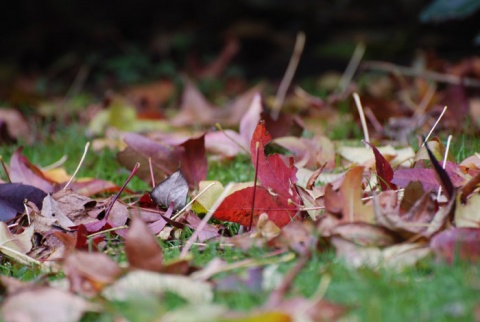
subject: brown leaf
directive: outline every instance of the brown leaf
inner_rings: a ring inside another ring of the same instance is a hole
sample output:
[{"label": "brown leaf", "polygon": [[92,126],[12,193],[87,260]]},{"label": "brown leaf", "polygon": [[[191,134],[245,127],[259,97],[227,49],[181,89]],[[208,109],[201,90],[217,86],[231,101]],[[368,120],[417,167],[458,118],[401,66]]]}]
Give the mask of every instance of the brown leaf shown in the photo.
[{"label": "brown leaf", "polygon": [[359,166],[353,168],[346,174],[339,191],[335,192],[327,187],[325,194],[325,206],[327,211],[334,213],[341,214],[342,216],[342,221],[347,222],[351,222],[362,221],[368,223],[373,223],[374,217],[373,208],[369,205],[364,205],[362,199],[361,201],[362,193],[361,184],[363,176],[363,167]]},{"label": "brown leaf", "polygon": [[163,263],[163,254],[162,250],[158,244],[156,239],[145,223],[138,217],[134,215],[125,239],[125,252],[131,268],[138,269],[161,272],[164,266]]},{"label": "brown leaf", "polygon": [[68,255],[63,264],[64,271],[70,283],[70,289],[75,292],[87,295],[94,295],[101,291],[106,286],[114,282],[122,274],[122,270],[115,261],[111,259],[106,255],[102,253],[92,253],[81,251]]}]

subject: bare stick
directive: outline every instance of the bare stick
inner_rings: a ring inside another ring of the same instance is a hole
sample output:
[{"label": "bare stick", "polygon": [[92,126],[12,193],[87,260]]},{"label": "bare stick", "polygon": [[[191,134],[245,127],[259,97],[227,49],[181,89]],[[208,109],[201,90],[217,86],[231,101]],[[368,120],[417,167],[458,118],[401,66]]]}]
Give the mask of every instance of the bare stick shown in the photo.
[{"label": "bare stick", "polygon": [[134,175],[137,171],[140,166],[140,163],[137,162],[131,172],[129,176],[120,189],[114,197],[112,201],[108,207],[105,213],[105,217],[103,218],[107,219],[111,210],[112,209],[114,204],[121,194]]},{"label": "bare stick", "polygon": [[[14,249],[7,246],[3,246],[4,243],[0,244],[0,249],[1,249],[5,250],[14,254],[20,258],[31,264],[35,264],[39,266],[43,266],[41,262],[36,260],[33,258]],[[5,241],[8,242],[12,240],[10,240]]]},{"label": "bare stick", "polygon": [[46,171],[57,168],[61,166],[67,161],[68,157],[65,155],[63,155],[60,159],[49,165],[42,167],[42,171]]},{"label": "bare stick", "polygon": [[301,271],[306,265],[310,259],[312,254],[310,249],[304,254],[299,258],[297,262],[287,273],[284,277],[281,284],[273,291],[271,293],[267,302],[267,306],[273,307],[278,306],[285,297],[286,293],[291,287],[295,279],[300,273]]},{"label": "bare stick", "polygon": [[71,183],[74,179],[78,172],[80,168],[83,163],[89,148],[90,144],[90,142],[87,142],[84,149],[84,152],[80,161],[74,173],[70,179],[64,187],[63,190],[66,190]]},{"label": "bare stick", "polygon": [[287,92],[295,73],[302,54],[305,42],[305,35],[303,32],[299,32],[297,35],[293,53],[289,62],[287,69],[278,89],[272,109],[271,117],[275,120],[277,120]]},{"label": "bare stick", "polygon": [[[358,113],[359,113],[363,131],[364,135],[364,140],[369,143],[370,142],[369,137],[368,127],[367,126],[365,116],[358,93],[354,92],[356,93],[353,93],[353,97],[357,107]],[[368,147],[368,144],[366,144],[366,147]]]},{"label": "bare stick", "polygon": [[347,67],[340,80],[339,85],[339,91],[340,95],[343,95],[348,87],[358,67],[363,56],[365,51],[365,44],[361,42],[357,44],[357,45]]},{"label": "bare stick", "polygon": [[415,68],[400,66],[393,64],[385,62],[373,61],[370,61],[362,63],[362,67],[373,70],[379,70],[393,73],[397,73],[405,76],[416,77],[431,80],[438,82],[451,84],[458,85],[463,85],[469,87],[480,87],[480,81],[475,79],[471,78],[460,77],[455,75],[443,74],[436,72],[425,70],[418,70]]},{"label": "bare stick", "polygon": [[224,200],[225,198],[230,192],[233,186],[233,183],[229,183],[211,208],[207,213],[202,220],[195,231],[189,239],[182,250],[181,255],[180,253],[180,258],[184,258],[188,255],[189,250],[198,237],[200,233],[204,228],[217,209]]},{"label": "bare stick", "polygon": [[86,236],[88,238],[92,238],[97,236],[102,235],[106,233],[115,231],[129,228],[129,226],[125,225],[121,226],[115,227],[109,229],[100,231]]},{"label": "bare stick", "polygon": [[[449,135],[447,140],[447,144],[446,147],[443,161],[443,165],[442,166],[444,170],[446,167],[446,163],[448,156],[450,144],[452,139],[452,135]],[[437,195],[437,199],[438,201],[440,197],[442,192],[442,188],[440,185]]]},{"label": "bare stick", "polygon": [[414,112],[416,113],[414,114],[420,115],[424,114],[425,111],[432,98],[435,93],[436,88],[436,84],[434,83],[428,87],[428,88],[427,92],[418,106],[418,110]]},{"label": "bare stick", "polygon": [[172,216],[171,220],[175,220],[182,215],[191,204],[204,193],[214,185],[216,184],[216,182],[212,182],[200,192],[186,205],[176,214],[173,216]]},{"label": "bare stick", "polygon": [[151,157],[148,158],[149,164],[150,173],[152,182],[152,188],[155,188],[156,185],[153,171],[152,162]]},{"label": "bare stick", "polygon": [[440,115],[437,119],[427,136],[423,142],[424,143],[420,146],[423,147],[428,140],[431,135],[436,127],[443,116],[446,110],[447,110],[447,106],[445,106],[441,114]]},{"label": "bare stick", "polygon": [[30,213],[28,209],[27,204],[28,200],[26,199],[25,198],[23,203],[26,214],[27,215],[28,225],[31,225],[31,220]]},{"label": "bare stick", "polygon": [[253,192],[252,203],[251,214],[250,219],[249,226],[248,230],[250,231],[252,227],[254,214],[255,205],[256,193],[257,181],[258,175],[258,171],[259,153],[258,155],[259,147],[260,144],[257,140],[256,145],[256,159],[255,170],[254,183]]},{"label": "bare stick", "polygon": [[11,179],[9,175],[9,173],[7,169],[2,156],[0,154],[0,162],[2,165],[4,171],[6,175],[7,179],[9,183],[12,183]]}]

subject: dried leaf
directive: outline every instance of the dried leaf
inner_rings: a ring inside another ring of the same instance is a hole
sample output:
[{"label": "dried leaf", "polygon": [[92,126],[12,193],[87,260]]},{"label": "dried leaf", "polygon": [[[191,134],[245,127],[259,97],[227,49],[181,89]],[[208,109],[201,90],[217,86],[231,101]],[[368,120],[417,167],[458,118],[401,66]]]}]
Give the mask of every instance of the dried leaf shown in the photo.
[{"label": "dried leaf", "polygon": [[188,184],[181,170],[178,170],[172,174],[164,180],[155,186],[155,188],[151,191],[150,195],[153,201],[160,206],[164,208],[168,208],[172,202],[174,211],[178,211],[184,207],[186,203],[186,198],[188,194],[189,189]]},{"label": "dried leaf", "polygon": [[101,291],[106,286],[114,282],[123,272],[116,262],[111,259],[106,255],[102,253],[92,253],[80,251],[67,256],[63,265],[64,271],[70,283],[71,290],[86,295],[94,295]]},{"label": "dried leaf", "polygon": [[138,298],[156,296],[160,295],[167,291],[174,293],[182,297],[191,303],[199,305],[207,304],[213,300],[213,293],[211,285],[209,283],[192,280],[191,278],[177,275],[167,275],[148,271],[136,270],[128,273],[112,285],[106,288],[102,293],[108,300],[125,301],[134,298]]},{"label": "dried leaf", "polygon": [[362,193],[361,184],[363,176],[363,167],[358,166],[353,168],[346,174],[339,191],[335,192],[327,187],[325,194],[325,204],[326,210],[332,213],[342,215],[342,221],[347,222],[351,222],[362,221],[368,223],[374,223],[374,215],[373,208],[369,205],[364,205],[362,199],[361,201]]},{"label": "dried leaf", "polygon": [[45,287],[38,287],[15,294],[6,298],[1,307],[3,320],[7,322],[27,322],[31,321],[48,322],[79,321],[85,312],[90,311],[97,311],[98,309],[95,305],[91,304],[84,299],[80,297],[58,289]]},{"label": "dried leaf", "polygon": [[0,222],[0,252],[21,263],[26,264],[31,264],[33,261],[28,260],[28,256],[21,256],[24,255],[32,249],[32,242],[31,242],[34,232],[34,226],[32,225],[28,227],[20,234],[12,234],[7,226],[4,222]]},{"label": "dried leaf", "polygon": [[125,252],[131,268],[152,271],[161,272],[163,268],[163,252],[152,233],[144,222],[139,217],[133,216],[132,220],[125,239]]}]

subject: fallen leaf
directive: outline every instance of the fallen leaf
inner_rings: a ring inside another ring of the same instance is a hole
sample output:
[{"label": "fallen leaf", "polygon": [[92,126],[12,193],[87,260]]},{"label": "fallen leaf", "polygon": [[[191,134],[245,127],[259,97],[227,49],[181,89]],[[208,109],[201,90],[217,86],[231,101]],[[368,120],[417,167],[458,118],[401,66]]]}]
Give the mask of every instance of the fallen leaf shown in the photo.
[{"label": "fallen leaf", "polygon": [[4,222],[0,222],[0,252],[19,262],[27,265],[32,264],[33,260],[29,260],[29,257],[25,255],[32,249],[32,242],[31,242],[34,232],[34,226],[32,225],[28,227],[20,234],[12,234],[7,226]]},{"label": "fallen leaf", "polygon": [[[273,221],[277,226],[282,227],[293,221],[298,210],[297,205],[289,204],[287,199],[274,195],[262,186],[257,186],[256,191],[252,186],[235,192],[229,195],[220,205],[214,213],[213,217],[219,220],[234,222],[247,227],[251,224],[256,224],[260,215],[265,212],[268,214],[269,219]],[[254,190],[255,190],[255,196],[254,211],[252,215],[252,206]]]},{"label": "fallen leaf", "polygon": [[375,160],[377,175],[380,179],[379,181],[380,185],[382,191],[389,190],[393,190],[397,188],[392,182],[393,177],[394,173],[392,168],[390,164],[374,145],[369,142],[365,141],[365,143],[369,145],[372,149],[375,157]]},{"label": "fallen leaf", "polygon": [[41,170],[30,162],[26,157],[22,155],[22,149],[20,146],[15,152],[12,156],[10,160],[10,164],[9,175],[12,183],[21,183],[30,185],[35,187],[45,192],[50,193],[54,192],[55,188],[55,183],[51,181],[43,174]]},{"label": "fallen leaf", "polygon": [[[195,213],[199,214],[203,214],[207,213],[224,190],[223,186],[220,182],[215,180],[216,181],[201,181],[199,184],[199,191],[203,191],[205,189],[209,186],[211,186],[196,198],[192,205],[192,209]],[[212,186],[209,185],[213,184]]]},{"label": "fallen leaf", "polygon": [[44,199],[43,202],[41,215],[46,218],[52,219],[57,224],[61,227],[66,230],[70,230],[70,226],[71,227],[75,226],[75,223],[71,221],[63,211],[59,205],[59,204],[51,195],[47,195]]},{"label": "fallen leaf", "polygon": [[70,289],[75,292],[89,296],[99,293],[103,288],[117,280],[123,272],[116,262],[109,258],[106,254],[100,253],[92,253],[81,251],[70,254],[65,260],[63,264],[64,272],[70,283]]},{"label": "fallen leaf", "polygon": [[98,306],[90,303],[80,297],[64,291],[55,288],[45,287],[35,287],[7,297],[2,304],[1,309],[3,320],[7,322],[28,322],[32,321],[45,322],[54,322],[79,321],[85,312],[90,311],[98,311]]},{"label": "fallen leaf", "polygon": [[338,192],[333,191],[330,184],[327,187],[325,194],[325,206],[326,210],[334,214],[342,215],[342,222],[353,222],[360,221],[368,223],[374,223],[374,213],[371,205],[364,205],[362,199],[362,194],[361,184],[363,177],[363,172],[364,168],[360,166],[357,166],[348,171]]},{"label": "fallen leaf", "polygon": [[155,181],[158,182],[175,172],[180,167],[190,187],[195,188],[201,180],[206,179],[207,167],[207,162],[204,143],[204,135],[196,138],[191,138],[178,145],[172,145],[156,141],[135,133],[126,133],[124,139],[128,146],[126,149],[117,154],[117,158],[122,165],[128,168],[133,168],[137,161],[142,165],[135,174],[147,183],[151,183],[151,175],[149,167],[149,158],[151,159]]},{"label": "fallen leaf", "polygon": [[101,294],[110,300],[125,301],[132,298],[138,298],[156,296],[161,295],[167,291],[174,293],[183,298],[192,304],[201,305],[209,303],[213,300],[213,294],[212,287],[209,283],[193,280],[187,277],[176,275],[159,274],[154,272],[140,270],[136,270],[128,273],[113,284],[105,289]]},{"label": "fallen leaf", "polygon": [[33,186],[16,183],[0,183],[0,221],[8,221],[16,217],[17,213],[23,213],[25,210],[24,201],[28,200],[32,202],[40,209],[42,208],[42,202],[47,194],[43,191]]},{"label": "fallen leaf", "polygon": [[189,189],[188,184],[181,170],[178,170],[172,174],[164,180],[155,186],[155,188],[151,191],[150,195],[153,201],[160,206],[167,209],[172,202],[174,211],[182,209],[185,205]]},{"label": "fallen leaf", "polygon": [[138,217],[134,216],[132,220],[125,239],[125,252],[131,268],[152,271],[161,272],[164,266],[163,263],[163,254],[162,250],[158,244],[156,239],[145,223]]},{"label": "fallen leaf", "polygon": [[321,136],[315,136],[312,138],[301,138],[290,136],[275,138],[272,142],[273,143],[277,144],[293,153],[295,157],[295,163],[297,167],[314,168],[321,165],[328,169],[331,169],[335,167],[335,147],[332,141],[330,141],[327,137]]}]

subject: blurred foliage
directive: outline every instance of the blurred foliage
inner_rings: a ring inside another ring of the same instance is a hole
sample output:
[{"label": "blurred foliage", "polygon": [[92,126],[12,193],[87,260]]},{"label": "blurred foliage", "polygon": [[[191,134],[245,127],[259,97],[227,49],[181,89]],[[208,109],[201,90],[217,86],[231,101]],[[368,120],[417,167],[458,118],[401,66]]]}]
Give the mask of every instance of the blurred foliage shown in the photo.
[{"label": "blurred foliage", "polygon": [[476,0],[435,0],[427,7],[423,10],[420,16],[420,20],[423,22],[440,22],[455,19],[461,19],[467,17],[471,15],[480,8],[480,1]]}]

